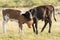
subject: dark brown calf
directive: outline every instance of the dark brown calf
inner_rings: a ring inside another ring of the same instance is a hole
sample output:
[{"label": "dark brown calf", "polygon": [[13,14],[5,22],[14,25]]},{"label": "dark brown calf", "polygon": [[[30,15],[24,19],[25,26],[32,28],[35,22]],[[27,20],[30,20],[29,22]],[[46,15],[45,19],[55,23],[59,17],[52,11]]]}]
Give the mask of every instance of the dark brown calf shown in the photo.
[{"label": "dark brown calf", "polygon": [[[45,22],[45,23],[41,31],[42,33],[43,31],[48,23],[49,23],[49,32],[48,30],[49,34],[51,31],[52,19],[51,21],[52,13],[55,21],[56,21],[54,10],[54,7],[51,5],[42,5],[44,6],[39,6],[32,9],[28,10],[28,14],[30,11],[33,17],[34,22],[32,26],[33,26],[33,31],[37,33],[35,34],[38,34],[38,27],[37,26],[38,20],[41,20]],[[35,24],[35,25],[34,26],[34,24]]]},{"label": "dark brown calf", "polygon": [[16,20],[17,20],[17,21],[19,25],[19,33],[21,29],[22,32],[22,24],[27,23],[28,27],[30,28],[32,25],[33,21],[31,13],[26,13],[22,14],[22,11],[18,10],[10,9],[4,9],[2,10],[3,18],[3,33],[7,32],[6,31],[5,26],[6,22],[8,22],[8,20],[13,20],[11,19]]}]

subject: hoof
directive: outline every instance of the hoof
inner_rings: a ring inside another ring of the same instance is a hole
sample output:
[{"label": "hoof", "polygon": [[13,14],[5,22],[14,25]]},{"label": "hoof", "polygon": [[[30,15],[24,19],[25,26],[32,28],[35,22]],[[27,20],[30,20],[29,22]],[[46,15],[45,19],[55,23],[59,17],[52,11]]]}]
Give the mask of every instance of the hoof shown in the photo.
[{"label": "hoof", "polygon": [[38,31],[36,31],[37,36],[38,35]]}]

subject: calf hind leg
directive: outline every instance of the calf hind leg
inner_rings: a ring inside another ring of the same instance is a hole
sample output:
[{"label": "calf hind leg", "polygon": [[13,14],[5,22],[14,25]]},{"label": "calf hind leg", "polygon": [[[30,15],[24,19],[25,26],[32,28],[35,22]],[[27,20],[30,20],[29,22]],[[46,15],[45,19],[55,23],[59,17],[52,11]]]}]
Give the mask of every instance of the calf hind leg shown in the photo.
[{"label": "calf hind leg", "polygon": [[51,28],[52,22],[50,18],[49,23],[49,31],[47,32],[51,33]]},{"label": "calf hind leg", "polygon": [[47,20],[46,20],[44,25],[41,31],[42,33],[45,28],[48,22]]}]

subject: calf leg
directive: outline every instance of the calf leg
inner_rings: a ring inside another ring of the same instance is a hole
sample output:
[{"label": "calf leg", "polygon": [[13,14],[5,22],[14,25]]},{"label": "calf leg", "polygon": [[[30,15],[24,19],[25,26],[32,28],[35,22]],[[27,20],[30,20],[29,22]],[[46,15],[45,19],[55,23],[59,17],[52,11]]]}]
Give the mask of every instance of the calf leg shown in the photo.
[{"label": "calf leg", "polygon": [[[35,17],[33,18],[34,22],[32,26],[33,27],[33,31],[37,33],[35,34],[38,34],[37,22],[38,22],[37,19],[37,17]],[[34,26],[34,24],[35,24],[35,25]]]},{"label": "calf leg", "polygon": [[34,34],[35,32],[35,26],[34,28],[35,25],[34,24],[32,25],[33,29]]},{"label": "calf leg", "polygon": [[19,27],[19,34],[20,32],[24,34],[22,30],[22,26],[23,27],[21,23],[19,22],[18,21]]},{"label": "calf leg", "polygon": [[5,28],[6,21],[4,19],[2,23],[3,33],[7,32],[6,31],[6,26]]},{"label": "calf leg", "polygon": [[44,25],[41,31],[42,33],[45,28],[48,22],[47,20],[46,20]]},{"label": "calf leg", "polygon": [[49,19],[49,32],[48,30],[49,34],[51,31],[51,27],[52,23],[51,19]]},{"label": "calf leg", "polygon": [[22,26],[23,25],[19,24],[19,33],[22,32]]},{"label": "calf leg", "polygon": [[37,25],[38,21],[36,16],[34,19],[34,20],[36,32],[37,35],[38,33],[38,26]]},{"label": "calf leg", "polygon": [[3,33],[7,32],[6,31],[5,23],[6,24],[8,22],[9,18],[6,14],[4,17],[3,15],[3,23],[2,21]]},{"label": "calf leg", "polygon": [[35,23],[36,30],[36,34],[38,34],[38,30],[37,23]]}]

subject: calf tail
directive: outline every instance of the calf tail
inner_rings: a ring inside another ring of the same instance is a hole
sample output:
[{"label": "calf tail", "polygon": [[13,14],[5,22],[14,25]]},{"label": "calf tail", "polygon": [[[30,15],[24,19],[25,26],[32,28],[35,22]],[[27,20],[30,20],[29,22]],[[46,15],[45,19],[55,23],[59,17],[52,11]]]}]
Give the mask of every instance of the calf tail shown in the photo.
[{"label": "calf tail", "polygon": [[55,11],[53,6],[53,15],[55,22],[56,20],[55,15]]}]

